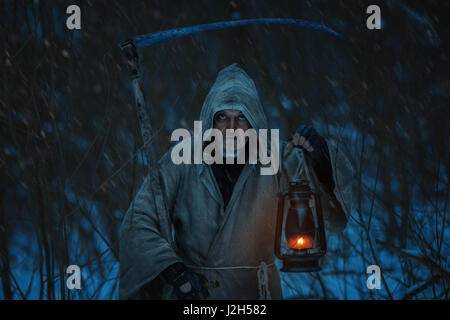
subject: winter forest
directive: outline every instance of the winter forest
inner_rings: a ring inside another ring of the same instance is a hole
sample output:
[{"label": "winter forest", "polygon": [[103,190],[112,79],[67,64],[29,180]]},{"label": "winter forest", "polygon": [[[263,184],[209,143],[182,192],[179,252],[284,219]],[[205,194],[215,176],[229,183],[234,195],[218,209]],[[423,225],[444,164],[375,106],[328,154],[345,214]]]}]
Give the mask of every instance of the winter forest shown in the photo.
[{"label": "winter forest", "polygon": [[[119,46],[120,42],[132,36],[214,22],[256,18],[291,18],[307,20],[330,27],[346,39],[340,39],[323,32],[284,25],[253,25],[206,32],[139,49],[144,78],[145,91],[150,107],[159,157],[171,146],[170,133],[177,128],[191,129],[219,69],[236,62],[254,79],[271,127],[280,129],[280,136],[287,141],[298,126],[309,123],[324,137],[337,141],[353,167],[354,194],[348,225],[342,234],[327,233],[328,251],[321,261],[322,271],[309,273],[281,273],[283,296],[288,299],[448,299],[450,287],[449,180],[450,173],[449,112],[450,75],[449,48],[450,29],[444,12],[450,12],[450,2],[434,0],[424,1],[389,0],[376,2],[381,7],[382,30],[368,30],[366,8],[374,1],[315,0],[281,1],[120,1],[80,1],[9,0],[0,2],[0,71],[0,299],[118,299],[119,269],[118,252],[119,226],[127,209],[148,172],[128,70]],[[67,266],[79,265],[82,272],[82,290],[69,290],[66,285]],[[75,3],[81,8],[81,30],[68,30],[66,7]],[[368,290],[366,268],[377,264],[381,270],[380,290]]]}]

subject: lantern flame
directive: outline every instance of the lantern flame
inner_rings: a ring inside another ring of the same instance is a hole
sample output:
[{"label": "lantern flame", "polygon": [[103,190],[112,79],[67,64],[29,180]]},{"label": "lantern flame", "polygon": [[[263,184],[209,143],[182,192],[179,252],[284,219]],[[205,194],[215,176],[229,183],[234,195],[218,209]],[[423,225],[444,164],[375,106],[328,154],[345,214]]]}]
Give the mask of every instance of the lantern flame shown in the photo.
[{"label": "lantern flame", "polygon": [[311,237],[305,236],[297,236],[294,238],[290,238],[292,239],[288,240],[288,244],[290,248],[299,250],[303,249],[307,249],[312,248],[313,243],[313,239]]}]

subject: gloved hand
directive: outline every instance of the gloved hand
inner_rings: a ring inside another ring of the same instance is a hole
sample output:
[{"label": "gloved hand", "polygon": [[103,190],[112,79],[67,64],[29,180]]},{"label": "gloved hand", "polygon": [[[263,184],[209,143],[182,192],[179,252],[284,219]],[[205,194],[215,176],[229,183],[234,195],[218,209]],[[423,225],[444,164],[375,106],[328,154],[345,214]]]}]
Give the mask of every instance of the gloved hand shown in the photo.
[{"label": "gloved hand", "polygon": [[209,295],[207,288],[208,280],[202,275],[189,271],[186,266],[182,263],[175,263],[166,269],[161,273],[161,277],[168,283],[174,287],[175,293],[180,300],[191,300],[206,299]]},{"label": "gloved hand", "polygon": [[301,125],[296,131],[287,147],[288,149],[292,149],[294,147],[298,147],[305,151],[305,156],[311,159],[312,165],[317,177],[327,193],[333,193],[334,185],[333,173],[327,144],[325,139],[321,136],[318,133],[312,126],[306,125]]}]

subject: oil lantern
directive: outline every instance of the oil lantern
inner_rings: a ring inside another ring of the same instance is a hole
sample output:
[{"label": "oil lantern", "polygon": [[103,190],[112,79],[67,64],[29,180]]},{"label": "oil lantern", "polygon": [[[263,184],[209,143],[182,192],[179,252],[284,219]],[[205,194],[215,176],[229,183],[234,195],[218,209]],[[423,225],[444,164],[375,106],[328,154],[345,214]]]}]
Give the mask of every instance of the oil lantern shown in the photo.
[{"label": "oil lantern", "polygon": [[288,190],[279,195],[277,221],[275,243],[275,253],[278,258],[282,260],[283,265],[281,271],[284,272],[309,272],[322,270],[319,264],[319,260],[326,252],[326,242],[323,218],[319,199],[316,192],[310,186],[307,180],[299,179],[295,179],[290,181]]}]

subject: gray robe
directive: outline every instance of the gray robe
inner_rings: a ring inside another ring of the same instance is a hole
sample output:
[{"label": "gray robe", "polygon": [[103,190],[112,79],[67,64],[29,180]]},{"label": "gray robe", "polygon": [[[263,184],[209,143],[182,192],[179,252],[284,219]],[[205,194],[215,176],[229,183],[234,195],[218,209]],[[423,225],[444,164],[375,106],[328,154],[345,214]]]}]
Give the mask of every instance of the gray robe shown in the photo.
[{"label": "gray robe", "polygon": [[[169,151],[159,161],[162,186],[173,227],[174,242],[177,248],[172,248],[160,233],[159,221],[155,213],[155,204],[147,176],[124,218],[120,231],[120,284],[119,297],[123,299],[136,298],[140,288],[155,279],[166,268],[175,262],[183,262],[195,272],[203,274],[208,280],[220,282],[218,287],[209,289],[211,299],[258,299],[262,297],[281,300],[282,294],[279,273],[275,265],[274,243],[277,211],[277,194],[288,188],[288,181],[294,178],[310,179],[316,190],[322,190],[310,164],[306,160],[301,149],[297,148],[287,151],[285,141],[280,146],[280,159],[281,167],[278,175],[260,175],[259,165],[245,164],[225,209],[220,189],[208,164],[173,164]],[[203,124],[203,131],[212,127],[214,114],[221,105],[243,105],[243,112],[255,130],[268,128],[267,120],[252,79],[234,63],[220,72],[203,105],[200,117]],[[336,185],[334,192],[345,211],[340,210],[329,201],[329,196],[322,192],[321,200],[328,231],[340,231],[346,226],[351,194],[351,168],[343,155],[335,148],[329,145]],[[162,290],[160,298],[174,299],[172,288],[162,283],[158,283]],[[267,281],[265,286],[260,285]]]}]

